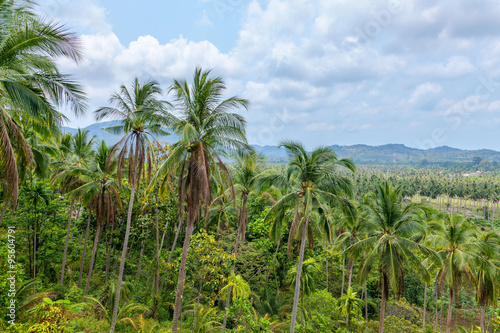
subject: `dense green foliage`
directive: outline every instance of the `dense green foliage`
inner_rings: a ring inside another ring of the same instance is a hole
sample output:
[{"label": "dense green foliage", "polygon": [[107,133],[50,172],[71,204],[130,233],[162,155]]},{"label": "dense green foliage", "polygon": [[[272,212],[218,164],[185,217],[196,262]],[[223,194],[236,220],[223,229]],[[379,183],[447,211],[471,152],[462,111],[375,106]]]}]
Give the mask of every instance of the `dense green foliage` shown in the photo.
[{"label": "dense green foliage", "polygon": [[[157,82],[135,80],[129,88],[125,85],[109,99],[112,106],[97,109],[96,118],[115,116],[121,124],[107,130],[125,135],[119,143],[111,148],[81,130],[73,136],[59,132],[60,119],[56,106],[65,98],[80,112],[85,103],[77,85],[58,72],[51,56],[64,56],[78,61],[79,51],[71,36],[57,25],[45,23],[15,1],[0,1],[0,86],[0,140],[0,202],[2,210],[0,221],[0,330],[10,332],[182,332],[357,332],[430,332],[480,327],[482,332],[499,330],[500,321],[498,305],[500,238],[496,225],[500,184],[495,170],[464,177],[457,168],[356,167],[350,158],[339,158],[331,148],[321,146],[308,152],[299,141],[286,141],[281,144],[289,158],[282,164],[269,164],[246,143],[246,121],[237,109],[250,107],[247,100],[237,97],[224,98],[225,80],[197,67],[192,81],[176,79],[166,93]],[[42,32],[46,32],[45,42],[20,51],[14,60],[5,55],[6,40],[18,42]],[[153,134],[162,135],[174,134],[178,141],[170,146],[155,141]],[[22,73],[28,82],[23,90],[14,88]],[[50,80],[41,81],[44,75],[60,83],[57,89]],[[475,158],[471,163],[479,167],[483,162]],[[16,29],[22,20],[24,35]]]}]

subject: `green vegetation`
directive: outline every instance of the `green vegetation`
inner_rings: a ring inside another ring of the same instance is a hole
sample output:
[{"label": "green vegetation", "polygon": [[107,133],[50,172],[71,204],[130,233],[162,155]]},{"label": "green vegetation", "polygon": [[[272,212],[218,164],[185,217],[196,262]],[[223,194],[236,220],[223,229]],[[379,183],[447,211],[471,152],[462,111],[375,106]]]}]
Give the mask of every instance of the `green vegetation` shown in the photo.
[{"label": "green vegetation", "polygon": [[[59,131],[63,115],[56,109],[60,102],[69,102],[77,113],[84,110],[85,100],[78,86],[58,71],[53,57],[81,58],[74,37],[56,24],[46,23],[15,1],[0,1],[0,103],[2,115],[0,119],[0,259],[0,330],[8,332],[359,332],[477,332],[496,332],[500,327],[500,310],[498,306],[500,236],[497,226],[500,185],[495,169],[466,178],[452,168],[422,168],[375,166],[357,167],[350,158],[339,158],[331,147],[319,147],[309,151],[298,141],[282,141],[281,148],[289,155],[284,164],[271,164],[247,144],[245,118],[237,112],[249,108],[249,101],[238,97],[224,97],[227,88],[223,79],[196,67],[192,81],[176,79],[165,93],[155,80],[124,85],[110,97],[110,105],[94,111],[97,119],[112,117],[120,122],[107,129],[124,137],[112,148],[80,129],[74,136]],[[170,134],[177,139],[171,146],[155,140]],[[473,158],[470,165],[480,166],[484,160]]]}]

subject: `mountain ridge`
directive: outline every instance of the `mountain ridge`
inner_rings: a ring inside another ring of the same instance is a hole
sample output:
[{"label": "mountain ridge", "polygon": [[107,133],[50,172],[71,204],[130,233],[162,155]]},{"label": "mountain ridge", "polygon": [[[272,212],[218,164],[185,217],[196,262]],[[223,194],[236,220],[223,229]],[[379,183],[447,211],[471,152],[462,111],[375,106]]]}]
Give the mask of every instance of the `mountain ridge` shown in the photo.
[{"label": "mountain ridge", "polygon": [[[389,143],[388,144],[373,146],[366,144],[342,145],[329,145],[340,158],[352,158],[356,163],[363,164],[390,164],[394,163],[394,154],[397,164],[443,163],[464,162],[471,162],[474,157],[479,157],[484,160],[500,162],[500,152],[489,149],[466,150],[447,146],[442,146],[426,149],[420,149],[407,146],[403,144]],[[108,145],[112,145],[119,141],[122,136],[109,133],[103,128],[114,126],[120,122],[115,120],[91,124],[85,128],[91,136],[95,136],[99,140],[103,139]],[[286,151],[274,145],[252,145],[258,153],[265,155],[270,162],[285,162],[287,159]],[[172,143],[176,140],[174,136],[164,137],[158,139],[163,142]],[[68,133],[75,134],[78,129],[67,127],[62,127],[62,131]]]}]

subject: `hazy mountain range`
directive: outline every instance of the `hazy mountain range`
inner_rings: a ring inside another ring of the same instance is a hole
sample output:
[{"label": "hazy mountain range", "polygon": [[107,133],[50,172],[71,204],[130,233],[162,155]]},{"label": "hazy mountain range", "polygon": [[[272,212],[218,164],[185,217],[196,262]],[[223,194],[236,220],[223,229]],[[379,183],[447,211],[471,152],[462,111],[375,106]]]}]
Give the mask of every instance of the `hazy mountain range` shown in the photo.
[{"label": "hazy mountain range", "polygon": [[[470,162],[475,156],[479,156],[481,159],[500,162],[500,152],[488,149],[472,150],[465,150],[444,146],[434,148],[425,150],[408,147],[402,144],[389,144],[377,146],[373,146],[361,144],[347,146],[331,145],[332,149],[338,154],[340,158],[349,157],[353,159],[356,163],[365,164],[393,164],[395,155],[396,163],[403,164],[417,164],[425,160],[430,163],[459,162]],[[122,136],[111,134],[103,129],[118,124],[118,121],[109,121],[93,124],[84,128],[89,130],[91,136],[95,136],[99,140],[103,139],[109,145],[115,144]],[[287,155],[285,149],[280,149],[276,146],[266,146],[252,145],[257,151],[265,155],[270,162],[282,162],[286,161]],[[175,143],[175,137],[171,136],[157,138],[163,142]],[[77,132],[77,128],[63,127],[64,132],[73,134]]]}]

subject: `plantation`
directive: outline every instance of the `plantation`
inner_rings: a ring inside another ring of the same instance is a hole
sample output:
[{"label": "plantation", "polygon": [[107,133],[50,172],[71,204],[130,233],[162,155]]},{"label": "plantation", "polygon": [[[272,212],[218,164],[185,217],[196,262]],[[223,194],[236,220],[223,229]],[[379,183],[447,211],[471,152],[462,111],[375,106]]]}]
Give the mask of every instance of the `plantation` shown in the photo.
[{"label": "plantation", "polygon": [[[109,97],[109,104],[90,111],[82,87],[70,77],[59,72],[55,58],[78,63],[83,57],[76,37],[59,24],[42,19],[16,1],[0,1],[0,202],[1,206],[0,227],[0,330],[7,332],[313,332],[499,332],[500,310],[498,303],[500,253],[499,212],[500,187],[496,166],[470,177],[450,167],[357,165],[351,158],[339,158],[330,146],[307,149],[298,140],[283,140],[279,146],[289,156],[284,163],[270,163],[247,142],[245,113],[252,102],[239,96],[228,97],[225,79],[197,66],[191,78],[174,78],[166,92],[155,79],[125,83]],[[73,135],[62,131],[65,106],[77,114],[92,111],[96,121],[118,119],[118,125],[105,129],[122,137],[113,147],[81,130]],[[172,145],[156,139],[168,136],[176,137]],[[478,172],[479,163],[467,166]]]}]

